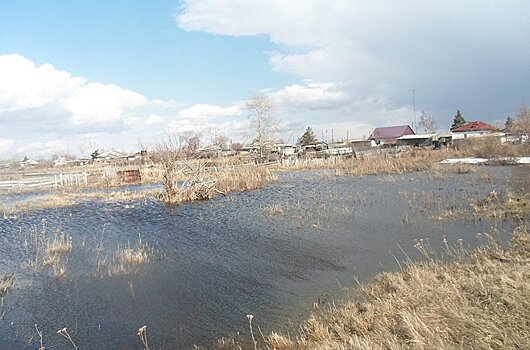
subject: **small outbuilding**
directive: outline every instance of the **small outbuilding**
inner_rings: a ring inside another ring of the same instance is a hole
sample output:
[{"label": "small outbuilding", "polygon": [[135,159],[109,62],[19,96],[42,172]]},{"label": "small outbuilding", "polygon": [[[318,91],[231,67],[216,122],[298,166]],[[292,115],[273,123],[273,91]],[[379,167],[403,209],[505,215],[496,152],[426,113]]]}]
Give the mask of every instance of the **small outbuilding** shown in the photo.
[{"label": "small outbuilding", "polygon": [[397,139],[399,147],[400,146],[424,147],[429,147],[433,146],[438,139],[437,134],[419,134],[415,135],[406,135],[402,136]]}]

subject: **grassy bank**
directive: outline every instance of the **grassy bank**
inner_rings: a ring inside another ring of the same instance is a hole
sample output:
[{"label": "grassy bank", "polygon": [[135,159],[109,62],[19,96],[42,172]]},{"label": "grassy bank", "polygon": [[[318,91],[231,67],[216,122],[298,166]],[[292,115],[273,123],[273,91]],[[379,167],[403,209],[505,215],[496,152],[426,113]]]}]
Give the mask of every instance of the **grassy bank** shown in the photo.
[{"label": "grassy bank", "polygon": [[512,248],[507,251],[494,243],[467,256],[459,251],[456,262],[448,263],[437,262],[433,259],[409,264],[401,273],[381,273],[373,283],[359,286],[358,293],[344,302],[310,318],[301,325],[296,335],[285,335],[274,333],[258,344],[258,348],[279,350],[296,349],[302,350],[309,349],[525,349],[530,345],[530,235],[526,228],[519,228],[514,232]]}]

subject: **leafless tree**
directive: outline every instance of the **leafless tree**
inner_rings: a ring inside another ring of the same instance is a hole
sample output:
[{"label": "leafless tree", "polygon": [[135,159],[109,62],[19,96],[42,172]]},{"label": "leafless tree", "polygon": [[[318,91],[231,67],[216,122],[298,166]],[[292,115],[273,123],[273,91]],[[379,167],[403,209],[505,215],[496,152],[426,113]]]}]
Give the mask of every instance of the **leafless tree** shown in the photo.
[{"label": "leafless tree", "polygon": [[210,145],[216,146],[224,148],[225,145],[229,142],[229,138],[217,127],[214,126],[207,129],[205,133],[208,141]]},{"label": "leafless tree", "polygon": [[190,131],[185,131],[179,138],[179,142],[181,147],[185,152],[188,157],[192,157],[195,156],[200,147],[201,143],[201,136],[199,133],[195,133]]},{"label": "leafless tree", "polygon": [[424,111],[422,111],[420,117],[419,125],[422,127],[425,133],[434,133],[437,131],[438,127],[437,123],[433,116],[430,114]]},{"label": "leafless tree", "polygon": [[530,107],[526,105],[522,105],[519,109],[515,120],[512,125],[511,130],[513,132],[522,134],[526,136],[530,135]]},{"label": "leafless tree", "polygon": [[274,107],[272,101],[265,95],[259,93],[246,102],[246,107],[248,111],[248,116],[252,124],[252,129],[256,141],[257,139],[260,155],[260,161],[263,160],[265,142],[269,139],[271,133],[276,126],[276,122],[273,116]]},{"label": "leafless tree", "polygon": [[164,188],[164,195],[166,200],[174,197],[178,193],[177,179],[177,175],[179,171],[178,166],[178,161],[182,158],[184,150],[180,141],[180,138],[175,135],[166,135],[155,147],[155,156],[156,160],[160,165],[162,169],[162,180]]}]

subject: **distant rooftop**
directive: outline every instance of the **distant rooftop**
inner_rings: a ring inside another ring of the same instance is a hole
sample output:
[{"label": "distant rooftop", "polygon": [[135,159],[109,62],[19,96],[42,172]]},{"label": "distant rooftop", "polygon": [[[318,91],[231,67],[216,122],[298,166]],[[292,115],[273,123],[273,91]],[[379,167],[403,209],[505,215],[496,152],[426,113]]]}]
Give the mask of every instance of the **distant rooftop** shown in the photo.
[{"label": "distant rooftop", "polygon": [[402,125],[400,126],[395,126],[383,127],[375,128],[374,130],[369,138],[370,140],[375,139],[373,140],[380,139],[396,139],[405,135],[415,135],[414,131],[407,125]]},{"label": "distant rooftop", "polygon": [[485,123],[481,121],[475,121],[473,122],[469,122],[463,125],[458,127],[451,130],[453,132],[461,132],[480,131],[498,131],[498,128],[490,124]]}]

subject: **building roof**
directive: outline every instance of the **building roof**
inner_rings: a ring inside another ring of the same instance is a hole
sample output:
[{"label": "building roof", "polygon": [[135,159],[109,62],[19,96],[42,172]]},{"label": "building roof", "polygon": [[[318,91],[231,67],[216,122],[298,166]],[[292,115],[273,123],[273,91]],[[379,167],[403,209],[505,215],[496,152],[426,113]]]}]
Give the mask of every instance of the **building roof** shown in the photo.
[{"label": "building roof", "polygon": [[398,138],[398,140],[410,140],[425,139],[436,138],[437,134],[420,134],[414,135],[405,135]]},{"label": "building roof", "polygon": [[481,121],[475,121],[473,122],[469,122],[463,125],[458,127],[451,130],[453,132],[462,132],[481,131],[498,131],[498,128],[492,125],[485,123]]},{"label": "building roof", "polygon": [[375,128],[371,135],[368,139],[396,139],[402,136],[407,135],[415,135],[414,131],[407,125],[402,125],[400,126],[395,126]]}]

